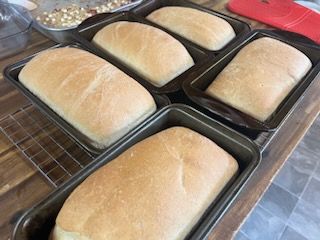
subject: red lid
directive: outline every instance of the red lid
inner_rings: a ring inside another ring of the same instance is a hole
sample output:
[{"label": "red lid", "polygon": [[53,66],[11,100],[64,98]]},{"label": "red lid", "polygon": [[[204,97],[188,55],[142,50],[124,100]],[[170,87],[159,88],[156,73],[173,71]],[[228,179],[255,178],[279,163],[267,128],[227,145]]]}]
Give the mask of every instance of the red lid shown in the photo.
[{"label": "red lid", "polygon": [[267,24],[280,29],[295,32],[303,35],[307,37],[320,44],[320,14],[310,9],[300,5],[296,3],[291,0],[230,0],[227,5],[229,10],[236,13],[256,20]]}]

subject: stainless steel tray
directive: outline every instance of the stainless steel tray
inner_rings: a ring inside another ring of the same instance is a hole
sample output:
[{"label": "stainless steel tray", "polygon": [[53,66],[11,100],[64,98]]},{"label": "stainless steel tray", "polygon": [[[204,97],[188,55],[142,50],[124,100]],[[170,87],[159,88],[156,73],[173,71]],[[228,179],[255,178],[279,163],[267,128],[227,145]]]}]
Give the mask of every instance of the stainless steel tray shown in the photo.
[{"label": "stainless steel tray", "polygon": [[33,26],[36,30],[40,32],[46,36],[50,39],[58,43],[67,43],[74,42],[70,35],[70,31],[79,25],[75,25],[71,27],[59,28],[47,26],[41,22],[35,19],[44,12],[51,12],[57,9],[61,9],[67,6],[71,6],[73,4],[86,9],[92,9],[97,6],[101,6],[102,4],[113,3],[121,3],[121,6],[113,8],[110,12],[123,11],[130,10],[131,8],[136,6],[142,2],[142,0],[132,0],[128,1],[122,0],[113,0],[103,1],[99,0],[91,1],[78,0],[66,1],[50,0],[52,1],[44,0],[39,0],[35,1],[38,7],[31,12],[33,19]]}]

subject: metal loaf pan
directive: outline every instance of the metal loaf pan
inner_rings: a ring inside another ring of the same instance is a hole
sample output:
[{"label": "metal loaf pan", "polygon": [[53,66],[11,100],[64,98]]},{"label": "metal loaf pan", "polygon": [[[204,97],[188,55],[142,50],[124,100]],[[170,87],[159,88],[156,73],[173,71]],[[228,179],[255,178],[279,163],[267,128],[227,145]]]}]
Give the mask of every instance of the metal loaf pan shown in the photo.
[{"label": "metal loaf pan", "polygon": [[[177,6],[193,8],[213,15],[217,17],[221,18],[227,21],[233,28],[237,36],[232,40],[223,48],[217,51],[211,51],[200,46],[192,42],[189,44],[193,44],[204,51],[204,52],[213,53],[216,55],[220,54],[223,51],[236,46],[240,38],[241,38],[251,30],[249,25],[245,22],[218,12],[204,7],[202,6],[186,0],[151,0],[143,2],[139,5],[131,9],[130,12],[132,12],[143,17],[147,17],[150,13],[160,8],[168,6]],[[165,29],[165,28],[158,25],[158,27],[172,34],[174,34],[169,30]],[[178,37],[182,39],[182,37]],[[187,41],[189,40],[184,40]]]},{"label": "metal loaf pan", "polygon": [[[44,12],[49,12],[53,11],[57,8],[62,8],[66,6],[66,1],[61,1],[53,0],[49,1],[45,0],[37,0],[38,7],[31,12],[33,19],[33,27],[40,32],[46,36],[50,39],[58,43],[69,43],[73,41],[71,34],[72,29],[76,28],[77,25],[69,27],[61,28],[51,27],[46,25],[41,22],[36,20],[37,16],[38,16]],[[78,0],[76,1],[72,1],[72,3],[85,8],[89,6],[93,8],[102,4],[102,1],[88,1]],[[134,1],[130,1],[132,2],[111,10],[111,12],[122,11],[128,10],[135,6],[136,6],[142,2],[142,0],[138,0]],[[71,3],[69,2],[67,5]]]},{"label": "metal loaf pan", "polygon": [[[225,120],[243,128],[255,131],[275,131],[280,125],[290,114],[301,99],[303,94],[320,71],[320,47],[310,40],[298,34],[279,30],[254,30],[247,35],[239,45],[227,53],[210,62],[205,66],[202,74],[195,78],[190,78],[184,82],[183,89],[188,98],[189,98],[195,103],[217,116],[221,117]],[[312,61],[312,67],[309,72],[305,75],[297,85],[282,102],[276,110],[266,121],[262,122],[215,99],[204,93],[205,90],[222,70],[235,56],[242,48],[252,41],[262,37],[269,37],[280,40],[294,47],[304,53]]]},{"label": "metal loaf pan", "polygon": [[[156,25],[139,16],[129,12],[118,12],[120,13],[107,14],[103,14],[90,18],[72,32],[75,41],[79,42],[83,45],[91,49],[96,53],[103,58],[117,62],[117,66],[138,81],[153,93],[161,94],[170,93],[178,91],[182,89],[182,82],[200,66],[202,65],[205,60],[207,62],[208,54],[189,42],[184,40],[179,40],[186,48],[194,60],[195,65],[188,69],[188,70],[181,74],[165,85],[161,87],[157,87],[152,84],[136,72],[125,65],[119,60],[115,57],[107,53],[91,43],[94,36],[98,31],[109,24],[120,21],[138,22],[157,27]],[[177,35],[171,34],[176,38],[178,39]]]},{"label": "metal loaf pan", "polygon": [[209,118],[205,115],[189,106],[181,104],[173,104],[163,108],[152,117],[148,121],[145,125],[129,138],[122,140],[98,157],[97,161],[93,162],[80,172],[75,175],[68,181],[26,212],[19,220],[15,228],[13,236],[13,240],[40,239],[47,239],[51,230],[54,225],[55,219],[63,204],[69,195],[87,176],[119,155],[127,149],[143,139],[169,127],[176,126],[182,126],[187,127],[196,131],[212,140],[235,157],[239,163],[240,171],[237,177],[228,185],[211,205],[190,233],[187,239],[201,239],[205,238],[221,217],[236,197],[259,164],[261,157],[260,153],[256,145],[248,138],[214,120]]},{"label": "metal loaf pan", "polygon": [[[30,100],[43,112],[54,122],[63,130],[76,141],[89,151],[95,154],[100,154],[107,149],[99,149],[94,146],[93,145],[91,140],[66,121],[56,113],[48,106],[36,96],[29,91],[24,85],[19,82],[18,76],[22,68],[35,56],[42,52],[40,52],[19,61],[8,66],[4,71],[4,77],[19,90]],[[167,96],[151,93],[157,105],[157,111],[164,106],[170,104],[170,100]],[[49,48],[51,49],[55,48],[70,47],[79,48],[90,52],[90,50],[79,44],[59,44]],[[128,133],[133,131],[138,128],[142,123],[136,127]],[[108,62],[112,64],[112,60]]]}]

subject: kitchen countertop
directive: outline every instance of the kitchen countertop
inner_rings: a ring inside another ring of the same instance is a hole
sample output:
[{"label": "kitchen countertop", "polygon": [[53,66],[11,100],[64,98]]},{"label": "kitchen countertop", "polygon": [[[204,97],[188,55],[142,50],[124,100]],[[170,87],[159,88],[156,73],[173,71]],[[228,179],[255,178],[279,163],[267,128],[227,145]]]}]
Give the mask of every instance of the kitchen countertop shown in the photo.
[{"label": "kitchen countertop", "polygon": [[[210,234],[208,239],[232,239],[234,235],[261,197],[281,167],[288,158],[317,116],[320,110],[320,100],[319,96],[320,88],[320,77],[319,74],[305,93],[302,99],[295,108],[288,119],[283,123],[263,152],[261,163],[254,174],[249,180],[236,199],[222,218]],[[56,188],[39,170],[39,167],[35,167],[21,150],[21,146],[9,140],[7,136],[1,131],[0,136],[0,209],[1,214],[0,223],[0,239],[10,239],[15,225],[17,221],[24,211],[43,198]],[[17,90],[4,80],[2,73],[3,69],[9,64],[55,44],[44,36],[34,30],[32,34],[32,39],[27,49],[23,52],[16,55],[0,61],[0,119],[0,123],[9,116],[13,115],[18,111],[25,108],[29,109],[30,102]],[[206,7],[216,10],[249,23],[252,29],[260,28],[270,28],[263,24],[237,15],[228,11],[225,6],[227,0],[208,1],[194,0],[194,2],[201,4]]]}]

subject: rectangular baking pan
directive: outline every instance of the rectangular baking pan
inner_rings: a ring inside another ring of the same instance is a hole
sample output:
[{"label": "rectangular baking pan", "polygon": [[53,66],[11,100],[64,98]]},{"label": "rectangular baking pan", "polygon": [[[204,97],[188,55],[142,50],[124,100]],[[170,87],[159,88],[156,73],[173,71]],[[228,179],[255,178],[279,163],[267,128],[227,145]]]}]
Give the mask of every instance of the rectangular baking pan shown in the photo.
[{"label": "rectangular baking pan", "polygon": [[[222,117],[223,119],[243,128],[255,131],[275,131],[280,125],[290,114],[301,99],[302,96],[310,84],[316,77],[320,70],[320,47],[307,38],[295,33],[279,30],[258,30],[251,31],[239,44],[239,45],[227,53],[210,62],[204,67],[202,74],[195,78],[190,78],[184,82],[183,89],[188,98],[190,98],[193,102],[217,116]],[[211,97],[204,92],[205,90],[215,78],[242,48],[252,41],[262,37],[270,37],[284,42],[298,49],[308,56],[312,63],[312,68],[301,80],[293,90],[287,96],[269,119],[263,122],[258,120]]]},{"label": "rectangular baking pan", "polygon": [[[37,8],[31,12],[33,19],[33,26],[36,30],[40,32],[46,36],[50,39],[58,43],[68,43],[72,42],[73,38],[71,36],[71,30],[77,27],[77,25],[71,27],[61,28],[57,28],[48,26],[36,20],[37,16],[41,15],[44,11],[49,13],[53,11],[58,8],[62,8],[71,5],[71,3],[66,1],[50,0],[52,1],[42,0],[37,0]],[[103,4],[103,1],[90,1],[76,0],[78,1],[72,0],[72,4],[76,4],[78,6],[86,8],[90,7],[90,9]],[[142,2],[142,0],[137,0],[135,1],[130,1],[130,3],[125,4],[121,6],[111,10],[111,12],[122,11],[128,10],[135,6],[136,6]]]},{"label": "rectangular baking pan", "polygon": [[[62,118],[57,114],[48,106],[37,97],[28,90],[24,85],[19,82],[18,76],[21,70],[33,57],[42,52],[40,52],[12,64],[5,68],[4,73],[4,78],[12,84],[30,100],[43,112],[54,122],[63,130],[86,149],[91,152],[95,154],[100,154],[107,149],[99,149],[94,146],[89,138],[83,134]],[[170,100],[167,96],[151,93],[157,105],[157,111],[164,106],[170,104]],[[90,50],[79,44],[58,44],[51,48],[69,47],[73,47],[82,49],[90,52]],[[112,60],[108,62],[112,64]],[[139,127],[138,125],[135,129]]]},{"label": "rectangular baking pan", "polygon": [[210,206],[197,224],[190,233],[187,239],[201,239],[205,238],[234,200],[239,192],[258,166],[261,159],[261,155],[256,145],[248,138],[212,119],[191,107],[183,104],[173,104],[163,108],[147,121],[147,123],[130,137],[120,141],[97,158],[97,161],[91,163],[63,185],[27,211],[20,219],[15,227],[13,235],[13,240],[40,239],[46,239],[54,225],[55,219],[64,202],[71,192],[88,176],[96,170],[116,157],[127,149],[143,139],[169,127],[176,126],[182,126],[190,128],[211,139],[237,159],[240,169],[239,175],[234,180],[218,197]]},{"label": "rectangular baking pan", "polygon": [[[180,41],[186,48],[194,60],[195,65],[165,85],[161,87],[157,87],[152,84],[146,80],[138,73],[126,66],[119,60],[95,46],[91,41],[95,34],[104,27],[114,22],[121,21],[126,21],[143,23],[148,25],[155,26],[154,24],[141,17],[129,12],[120,12],[118,13],[97,15],[91,18],[90,18],[73,31],[72,32],[75,41],[79,42],[83,45],[92,50],[100,56],[108,60],[111,59],[115,62],[118,62],[117,66],[127,73],[131,76],[138,81],[153,93],[161,94],[170,93],[178,91],[182,89],[182,83],[186,77],[193,73],[198,66],[202,65],[203,62],[207,60],[208,56],[205,52],[195,46],[187,41],[183,40]],[[175,35],[172,36],[176,37]]]},{"label": "rectangular baking pan", "polygon": [[[189,43],[194,44],[199,48],[202,49],[204,52],[213,53],[216,55],[220,54],[223,51],[236,46],[238,41],[246,34],[251,30],[249,25],[245,22],[218,12],[186,0],[149,0],[145,1],[131,9],[130,12],[132,12],[143,17],[145,17],[154,11],[160,8],[168,6],[176,6],[193,8],[213,15],[217,17],[221,18],[227,21],[233,28],[236,34],[236,37],[220,50],[216,51],[211,51],[191,42]],[[158,27],[172,34],[174,34],[170,31],[158,25]]]}]

